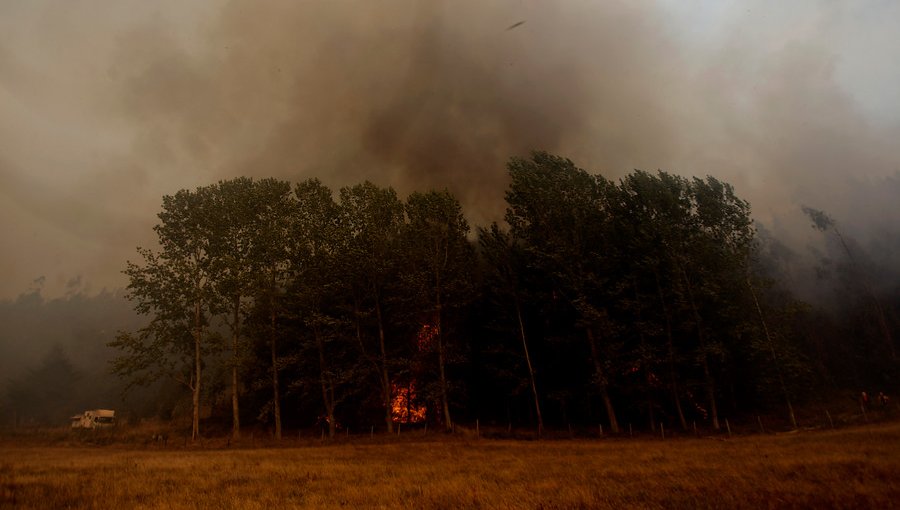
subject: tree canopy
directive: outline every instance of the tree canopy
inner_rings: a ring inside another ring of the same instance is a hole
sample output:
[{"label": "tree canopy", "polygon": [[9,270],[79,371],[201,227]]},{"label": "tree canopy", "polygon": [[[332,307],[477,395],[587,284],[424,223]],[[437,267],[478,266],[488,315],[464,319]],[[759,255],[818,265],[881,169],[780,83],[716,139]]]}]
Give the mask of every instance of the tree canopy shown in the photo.
[{"label": "tree canopy", "polygon": [[[458,200],[447,190],[414,192],[402,200],[394,190],[367,182],[333,191],[314,178],[295,185],[282,181],[239,178],[164,197],[157,227],[159,249],[138,249],[139,262],[128,262],[129,298],[149,321],[145,327],[121,333],[111,345],[120,351],[114,370],[138,384],[165,377],[181,382],[191,395],[195,438],[203,409],[212,417],[230,415],[235,436],[245,421],[268,424],[279,438],[284,420],[291,427],[318,427],[331,436],[343,427],[392,431],[397,424],[430,423],[452,429],[455,422],[475,419],[543,428],[602,423],[615,434],[627,423],[687,429],[691,422],[718,429],[721,419],[786,405],[790,407],[813,386],[825,384],[835,360],[833,349],[803,333],[810,309],[792,297],[763,264],[766,248],[753,223],[749,204],[737,196],[732,186],[713,177],[687,178],[661,172],[635,171],[615,182],[577,167],[571,160],[537,151],[528,158],[510,159],[505,222],[472,231]],[[823,213],[809,212],[818,229],[835,229],[835,222]],[[886,319],[872,330],[891,342]],[[884,317],[894,304],[870,299]]]}]

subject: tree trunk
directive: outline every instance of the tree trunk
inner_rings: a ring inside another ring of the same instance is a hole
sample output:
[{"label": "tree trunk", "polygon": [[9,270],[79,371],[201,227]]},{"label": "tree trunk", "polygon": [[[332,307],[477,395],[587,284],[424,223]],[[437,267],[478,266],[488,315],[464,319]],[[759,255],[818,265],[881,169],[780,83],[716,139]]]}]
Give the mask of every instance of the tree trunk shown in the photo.
[{"label": "tree trunk", "polygon": [[522,343],[530,379],[531,387],[534,401],[536,416],[538,423],[538,437],[542,435],[544,427],[536,384],[534,372],[529,353],[520,304],[517,296],[515,302],[516,311]]},{"label": "tree trunk", "polygon": [[194,364],[194,379],[192,387],[192,441],[199,440],[200,395],[201,387],[201,339],[202,335],[201,314],[201,306],[199,300],[195,305],[195,312],[194,345],[195,349]]},{"label": "tree trunk", "polygon": [[683,430],[687,430],[687,426],[680,399],[679,387],[675,362],[675,353],[671,322],[671,318],[661,285],[658,272],[654,271],[658,293],[664,316],[667,347],[667,361],[669,372],[670,385],[672,393],[672,398],[675,405],[680,424]]},{"label": "tree trunk", "polygon": [[363,357],[371,363],[378,378],[381,394],[380,396],[385,415],[386,429],[389,435],[393,431],[392,412],[391,386],[387,371],[386,356],[383,339],[384,337],[383,330],[380,318],[380,307],[377,307],[377,314],[379,317],[379,338],[381,342],[380,356],[377,361],[374,356],[368,356],[362,336],[362,327],[360,321],[360,317],[361,313],[358,299],[354,298],[354,310],[356,334],[358,343]]},{"label": "tree trunk", "polygon": [[375,295],[375,304],[378,327],[380,354],[380,380],[382,388],[382,402],[384,407],[386,428],[389,435],[393,430],[391,383],[388,372],[384,324],[380,302],[380,295],[376,290]]},{"label": "tree trunk", "polygon": [[715,385],[710,371],[707,357],[704,352],[702,360],[702,366],[706,383],[705,387],[708,401],[710,408],[710,413],[712,424],[714,430],[719,430],[720,426],[718,418],[717,402],[715,396]]},{"label": "tree trunk", "polygon": [[598,388],[606,410],[610,424],[610,431],[616,435],[620,431],[613,405],[608,393],[608,384],[600,357],[596,339],[594,333],[589,326],[586,331],[591,350],[591,354],[594,364],[595,372],[598,382]]},{"label": "tree trunk", "polygon": [[[646,391],[646,401],[649,421],[651,428],[655,433],[655,402],[653,388],[653,374],[651,369],[645,358],[643,358],[641,367],[643,370],[644,380]],[[636,306],[636,317],[638,324],[642,323],[641,305],[642,301],[638,284],[636,279],[633,279],[632,284]],[[643,328],[638,326],[639,344],[643,356],[646,356],[646,345],[645,336]],[[654,355],[653,365],[656,361]]]},{"label": "tree trunk", "polygon": [[771,336],[755,291],[748,276],[746,280],[747,285],[753,299],[770,349],[774,366],[779,380],[780,385],[786,404],[792,426],[795,431],[798,427],[791,401],[782,373],[775,349],[773,341]]},{"label": "tree trunk", "polygon": [[329,388],[328,395],[329,399],[328,399],[331,403],[328,410],[327,410],[329,422],[329,437],[333,438],[335,435],[337,423],[335,417],[334,411],[335,407],[334,400],[334,389],[333,385]]},{"label": "tree trunk", "polygon": [[715,384],[710,370],[704,332],[701,317],[694,298],[692,286],[685,270],[681,268],[682,273],[688,295],[690,306],[696,322],[698,343],[702,354],[701,361],[703,371],[708,404],[710,408],[710,416],[714,430],[720,430],[720,426],[718,417],[717,402],[715,396]]},{"label": "tree trunk", "polygon": [[438,329],[438,345],[439,367],[440,384],[441,394],[442,409],[445,422],[445,429],[452,432],[453,426],[449,407],[448,396],[448,389],[445,371],[444,346],[441,336],[440,329]]},{"label": "tree trunk", "polygon": [[273,280],[270,298],[270,340],[272,368],[273,406],[275,433],[275,439],[280,440],[282,436],[281,421],[281,416],[278,375],[276,339],[276,317],[274,293],[274,272],[271,280]]},{"label": "tree trunk", "polygon": [[436,309],[436,322],[438,346],[438,358],[440,383],[441,401],[446,430],[452,431],[453,427],[449,406],[448,395],[448,389],[445,370],[445,358],[442,319],[442,313],[440,291],[438,290],[436,297],[437,306]]},{"label": "tree trunk", "polygon": [[328,434],[329,438],[333,438],[335,434],[334,397],[333,383],[328,373],[325,352],[324,342],[321,336],[318,326],[314,326],[313,330],[319,356],[320,374],[320,380],[321,388],[328,424]]},{"label": "tree trunk", "polygon": [[233,425],[232,436],[235,440],[240,438],[239,388],[238,373],[239,349],[240,323],[240,301],[241,297],[238,293],[234,298],[234,315],[233,342],[232,377],[232,411]]},{"label": "tree trunk", "polygon": [[608,389],[607,385],[603,385],[600,391],[603,402],[610,420],[610,432],[617,435],[620,431],[611,399],[608,393]]}]

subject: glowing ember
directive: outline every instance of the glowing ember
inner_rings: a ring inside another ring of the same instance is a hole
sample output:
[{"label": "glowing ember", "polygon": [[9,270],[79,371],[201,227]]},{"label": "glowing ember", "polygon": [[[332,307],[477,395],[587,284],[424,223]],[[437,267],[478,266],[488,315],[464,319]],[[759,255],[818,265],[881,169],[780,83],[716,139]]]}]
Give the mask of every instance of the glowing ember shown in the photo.
[{"label": "glowing ember", "polygon": [[422,326],[422,327],[417,337],[417,343],[419,351],[430,351],[438,332],[438,327],[426,324]]},{"label": "glowing ember", "polygon": [[426,406],[419,404],[417,401],[414,383],[411,382],[405,385],[401,385],[396,383],[392,383],[392,420],[396,423],[420,423],[425,421],[426,417]]}]

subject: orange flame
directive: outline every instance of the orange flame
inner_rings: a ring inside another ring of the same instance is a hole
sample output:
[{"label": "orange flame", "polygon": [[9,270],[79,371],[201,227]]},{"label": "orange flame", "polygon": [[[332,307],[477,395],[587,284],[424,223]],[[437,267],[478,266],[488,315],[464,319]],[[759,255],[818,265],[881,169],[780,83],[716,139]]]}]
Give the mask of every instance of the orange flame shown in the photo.
[{"label": "orange flame", "polygon": [[396,423],[421,423],[425,421],[427,408],[417,402],[414,382],[405,385],[401,385],[396,383],[392,383],[392,421]]}]

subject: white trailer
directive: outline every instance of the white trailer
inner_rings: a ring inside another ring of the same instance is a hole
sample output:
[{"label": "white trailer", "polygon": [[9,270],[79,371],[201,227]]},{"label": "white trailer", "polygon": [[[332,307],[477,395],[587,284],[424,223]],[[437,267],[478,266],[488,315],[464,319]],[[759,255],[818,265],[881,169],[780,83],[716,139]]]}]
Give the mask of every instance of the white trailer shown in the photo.
[{"label": "white trailer", "polygon": [[71,416],[71,427],[77,429],[90,429],[109,428],[115,426],[115,410],[98,409],[96,410],[89,410],[80,415]]}]

